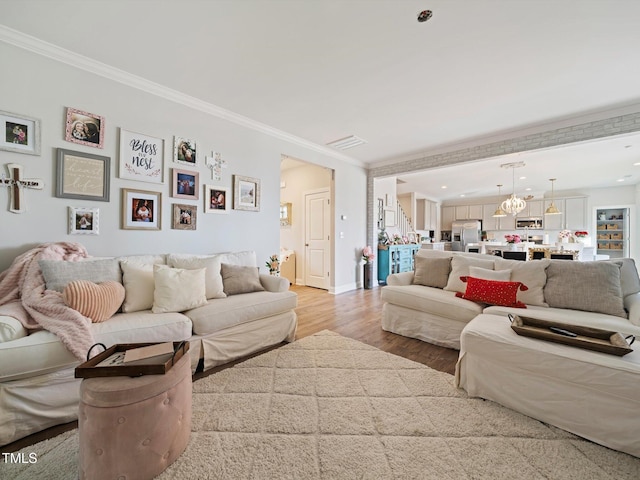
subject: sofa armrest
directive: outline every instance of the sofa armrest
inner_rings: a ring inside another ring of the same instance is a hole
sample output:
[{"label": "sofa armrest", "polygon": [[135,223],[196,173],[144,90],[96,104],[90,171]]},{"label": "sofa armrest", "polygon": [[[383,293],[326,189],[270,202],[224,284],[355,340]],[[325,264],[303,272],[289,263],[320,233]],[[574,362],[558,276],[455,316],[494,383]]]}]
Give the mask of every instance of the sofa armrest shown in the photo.
[{"label": "sofa armrest", "polygon": [[397,286],[410,285],[413,283],[414,271],[408,271],[394,274],[390,274],[387,278],[387,284]]},{"label": "sofa armrest", "polygon": [[259,278],[262,285],[267,291],[272,292],[284,292],[288,290],[290,284],[288,279],[271,275],[263,274],[259,274]]},{"label": "sofa armrest", "polygon": [[624,298],[624,308],[629,312],[628,319],[633,325],[640,326],[640,293],[637,293],[628,295]]}]

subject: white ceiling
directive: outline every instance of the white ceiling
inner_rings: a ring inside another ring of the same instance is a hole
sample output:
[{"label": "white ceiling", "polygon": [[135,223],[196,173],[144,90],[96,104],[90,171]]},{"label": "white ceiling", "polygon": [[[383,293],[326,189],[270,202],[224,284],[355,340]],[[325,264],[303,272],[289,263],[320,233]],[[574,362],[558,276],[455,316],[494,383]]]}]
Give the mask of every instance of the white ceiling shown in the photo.
[{"label": "white ceiling", "polygon": [[[392,1],[318,0],[160,0],[152,1],[130,0],[0,0],[0,24],[184,93],[319,145],[353,134],[368,142],[345,152],[356,164],[373,165],[420,156],[471,141],[476,142],[549,123],[640,105],[640,64],[637,60],[640,49],[640,2],[636,0],[396,0]],[[562,148],[547,160],[534,156],[529,168],[542,171],[533,188],[544,188],[544,178],[550,177],[550,161],[561,188],[561,180],[602,181],[607,175],[634,174],[628,165],[614,173],[610,166],[621,154],[626,162],[639,159],[637,138],[636,148],[599,151],[594,157],[586,144],[579,157]],[[510,177],[498,168],[465,166],[449,176],[449,196],[503,183],[510,186]],[[418,11],[431,8],[434,17],[424,24],[416,21]],[[600,168],[585,163],[595,157]]]}]

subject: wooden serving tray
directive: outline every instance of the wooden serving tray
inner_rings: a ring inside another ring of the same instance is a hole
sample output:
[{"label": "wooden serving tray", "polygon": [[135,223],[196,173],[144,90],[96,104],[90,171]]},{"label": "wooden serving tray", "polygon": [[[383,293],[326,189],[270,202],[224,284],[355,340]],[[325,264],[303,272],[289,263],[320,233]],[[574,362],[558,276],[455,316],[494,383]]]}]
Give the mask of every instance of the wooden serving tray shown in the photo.
[{"label": "wooden serving tray", "polygon": [[[159,355],[151,358],[139,360],[125,364],[110,364],[106,361],[114,355],[128,350],[158,344],[155,343],[116,344],[110,347],[101,353],[81,364],[75,370],[75,378],[85,378],[119,376],[126,376],[135,377],[144,375],[163,374],[170,370],[175,363],[184,355],[188,352],[190,344],[186,341],[181,342],[173,342],[174,353]],[[95,346],[100,345],[104,348],[104,344],[94,344],[87,354],[87,358]],[[104,365],[98,365],[104,362]]]},{"label": "wooden serving tray", "polygon": [[[626,339],[620,333],[605,330],[582,326],[577,326],[525,317],[508,315],[512,321],[511,327],[517,334],[530,337],[591,350],[621,356],[625,355],[633,351]],[[551,331],[550,327],[562,328],[578,335],[575,337],[565,336]]]}]

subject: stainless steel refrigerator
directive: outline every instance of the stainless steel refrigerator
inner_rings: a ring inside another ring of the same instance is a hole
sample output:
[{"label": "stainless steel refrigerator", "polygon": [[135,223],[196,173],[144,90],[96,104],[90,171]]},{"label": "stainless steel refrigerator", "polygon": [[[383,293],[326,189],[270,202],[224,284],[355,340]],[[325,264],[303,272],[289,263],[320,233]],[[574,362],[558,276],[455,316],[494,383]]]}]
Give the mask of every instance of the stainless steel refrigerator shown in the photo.
[{"label": "stainless steel refrigerator", "polygon": [[467,244],[480,242],[482,226],[481,220],[457,220],[452,223],[452,250],[457,251],[466,251]]}]

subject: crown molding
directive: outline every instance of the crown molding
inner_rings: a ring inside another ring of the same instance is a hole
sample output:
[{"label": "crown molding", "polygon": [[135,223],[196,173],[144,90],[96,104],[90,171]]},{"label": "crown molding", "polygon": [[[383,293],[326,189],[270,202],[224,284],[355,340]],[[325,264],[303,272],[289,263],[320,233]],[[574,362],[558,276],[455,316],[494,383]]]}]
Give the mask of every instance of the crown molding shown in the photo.
[{"label": "crown molding", "polygon": [[152,81],[63,48],[11,28],[0,24],[0,41],[51,59],[145,92],[241,126],[317,152],[350,164],[361,167],[365,166],[363,162],[324,146],[317,144],[207,102]]}]

